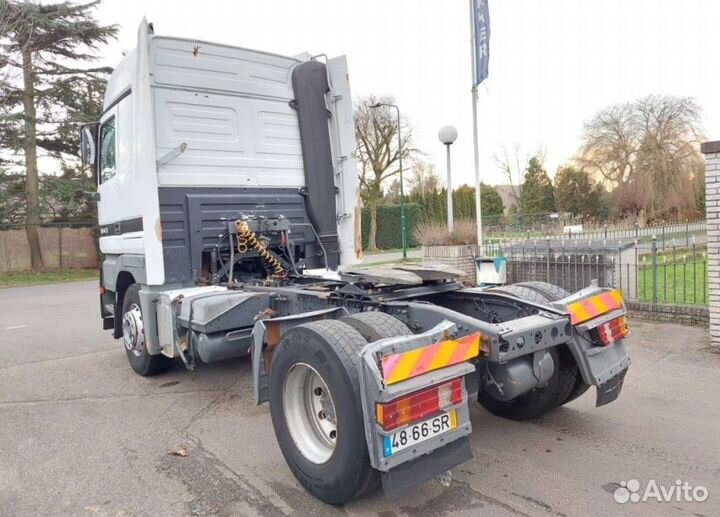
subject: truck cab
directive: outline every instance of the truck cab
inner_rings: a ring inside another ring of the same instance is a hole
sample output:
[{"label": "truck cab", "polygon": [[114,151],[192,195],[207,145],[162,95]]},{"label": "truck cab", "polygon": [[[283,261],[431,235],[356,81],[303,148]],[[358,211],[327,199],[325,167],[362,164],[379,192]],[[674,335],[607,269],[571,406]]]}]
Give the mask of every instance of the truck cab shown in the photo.
[{"label": "truck cab", "polygon": [[[212,283],[220,257],[214,255],[231,219],[240,213],[266,219],[281,214],[287,227],[288,249],[300,270],[330,269],[357,262],[356,221],[358,182],[353,154],[354,140],[351,97],[345,56],[321,62],[306,54],[290,57],[205,42],[156,36],[150,24],[140,25],[137,48],[127,54],[109,79],[102,116],[97,124],[83,128],[85,157],[96,169],[98,181],[98,217],[104,294],[102,306],[105,325],[114,328],[116,337],[121,337],[121,323],[115,316],[121,309],[125,290],[134,282],[149,287],[181,287]],[[279,240],[268,243],[271,248],[280,244]]]},{"label": "truck cab", "polygon": [[596,385],[597,406],[617,400],[630,362],[623,342],[628,330],[621,293],[593,285],[573,294],[541,281],[487,288],[467,287],[457,279],[464,273],[445,266],[402,264],[389,267],[358,268],[359,244],[358,188],[352,103],[346,59],[279,55],[202,41],[156,36],[151,24],[141,22],[136,48],[125,56],[109,80],[101,120],[81,128],[82,160],[93,168],[98,179],[98,218],[101,250],[100,307],[103,324],[122,343],[132,370],[143,376],[160,374],[179,363],[190,370],[209,362],[250,355],[255,403],[269,403],[275,436],[288,466],[305,489],[324,502],[338,505],[380,486],[391,495],[439,476],[447,481],[451,469],[473,457],[467,438],[472,431],[469,402],[475,400],[495,414],[511,419],[531,419],[564,405]]}]

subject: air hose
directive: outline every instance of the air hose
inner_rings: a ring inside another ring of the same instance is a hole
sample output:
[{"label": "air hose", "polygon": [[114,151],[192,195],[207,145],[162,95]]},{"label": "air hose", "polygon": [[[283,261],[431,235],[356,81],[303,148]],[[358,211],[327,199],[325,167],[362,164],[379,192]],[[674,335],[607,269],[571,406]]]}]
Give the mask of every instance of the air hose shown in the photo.
[{"label": "air hose", "polygon": [[254,232],[250,230],[247,222],[239,220],[235,222],[237,232],[237,248],[239,253],[244,254],[250,249],[255,250],[261,258],[273,272],[271,278],[277,280],[283,279],[288,275],[279,260],[259,242]]}]

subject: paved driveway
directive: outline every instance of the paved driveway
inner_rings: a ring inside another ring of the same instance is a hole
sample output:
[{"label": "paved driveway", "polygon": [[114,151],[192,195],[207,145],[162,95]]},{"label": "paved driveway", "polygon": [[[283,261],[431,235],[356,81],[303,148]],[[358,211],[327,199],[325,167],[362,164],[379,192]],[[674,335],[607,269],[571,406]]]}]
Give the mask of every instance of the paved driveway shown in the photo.
[{"label": "paved driveway", "polygon": [[[268,408],[252,404],[249,360],[239,360],[204,366],[191,373],[178,368],[160,377],[142,378],[132,374],[120,346],[99,329],[96,282],[0,290],[0,442],[0,517],[46,516],[317,515],[439,516],[484,515],[720,515],[720,356],[708,353],[705,329],[634,322],[629,346],[634,360],[620,401],[596,410],[589,395],[535,422],[513,422],[496,418],[475,405],[472,412],[474,459],[454,471],[453,485],[447,490],[432,482],[390,502],[379,492],[339,508],[328,507],[308,496],[289,473],[273,437]],[[612,494],[622,481],[638,479],[644,487],[651,478],[669,488],[677,479],[709,488],[710,498],[703,503],[672,502],[616,503]],[[186,458],[168,454],[180,445],[189,448]]]}]

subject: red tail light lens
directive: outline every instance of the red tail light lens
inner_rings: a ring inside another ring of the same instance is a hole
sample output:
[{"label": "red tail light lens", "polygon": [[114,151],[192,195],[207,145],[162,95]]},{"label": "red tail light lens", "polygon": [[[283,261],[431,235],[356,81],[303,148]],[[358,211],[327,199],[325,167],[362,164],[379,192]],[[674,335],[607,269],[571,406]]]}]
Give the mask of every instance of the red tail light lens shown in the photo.
[{"label": "red tail light lens", "polygon": [[621,316],[601,325],[596,328],[599,340],[604,346],[608,346],[625,337],[629,334],[627,323],[625,316]]},{"label": "red tail light lens", "polygon": [[423,419],[441,411],[446,408],[460,404],[463,400],[462,379],[458,378],[446,383],[422,390],[384,404],[376,403],[376,421],[386,431],[391,431],[397,428]]}]

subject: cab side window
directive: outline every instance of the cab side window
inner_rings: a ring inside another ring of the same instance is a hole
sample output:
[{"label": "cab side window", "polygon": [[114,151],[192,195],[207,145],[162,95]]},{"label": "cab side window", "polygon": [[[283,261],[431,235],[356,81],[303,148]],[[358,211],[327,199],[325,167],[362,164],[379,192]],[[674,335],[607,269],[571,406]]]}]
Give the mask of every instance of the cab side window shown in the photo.
[{"label": "cab side window", "polygon": [[116,151],[116,118],[113,116],[103,123],[100,130],[100,175],[101,183],[109,180],[117,174]]}]

